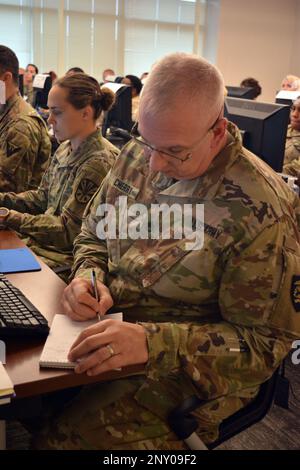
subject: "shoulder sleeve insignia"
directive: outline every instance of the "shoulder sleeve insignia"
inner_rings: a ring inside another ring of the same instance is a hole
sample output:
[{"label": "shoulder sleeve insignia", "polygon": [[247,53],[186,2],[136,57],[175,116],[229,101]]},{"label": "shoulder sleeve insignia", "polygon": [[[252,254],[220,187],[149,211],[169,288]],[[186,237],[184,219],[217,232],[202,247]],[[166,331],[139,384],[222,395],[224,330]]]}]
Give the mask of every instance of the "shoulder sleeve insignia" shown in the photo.
[{"label": "shoulder sleeve insignia", "polygon": [[90,200],[98,188],[98,185],[96,184],[91,180],[87,179],[83,179],[78,186],[75,195],[76,201],[80,203],[81,204],[87,204]]},{"label": "shoulder sleeve insignia", "polygon": [[15,154],[19,152],[20,152],[21,148],[19,146],[12,144],[14,143],[8,142],[6,148],[6,153],[7,157],[10,157]]},{"label": "shoulder sleeve insignia", "polygon": [[291,298],[294,308],[297,313],[300,313],[300,275],[295,275],[292,277],[291,286]]}]

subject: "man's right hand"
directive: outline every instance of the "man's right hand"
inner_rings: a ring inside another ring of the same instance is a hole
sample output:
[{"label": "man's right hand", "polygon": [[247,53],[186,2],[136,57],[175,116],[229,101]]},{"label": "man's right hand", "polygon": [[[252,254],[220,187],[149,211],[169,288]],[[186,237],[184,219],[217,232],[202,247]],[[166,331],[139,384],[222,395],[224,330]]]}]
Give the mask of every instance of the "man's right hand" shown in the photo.
[{"label": "man's right hand", "polygon": [[99,303],[93,296],[93,292],[91,282],[88,280],[79,278],[75,278],[65,289],[63,294],[62,303],[65,313],[72,319],[78,321],[83,321],[91,319],[99,314],[104,315],[113,304],[113,300],[109,290],[104,284],[97,280],[97,288],[99,296]]}]

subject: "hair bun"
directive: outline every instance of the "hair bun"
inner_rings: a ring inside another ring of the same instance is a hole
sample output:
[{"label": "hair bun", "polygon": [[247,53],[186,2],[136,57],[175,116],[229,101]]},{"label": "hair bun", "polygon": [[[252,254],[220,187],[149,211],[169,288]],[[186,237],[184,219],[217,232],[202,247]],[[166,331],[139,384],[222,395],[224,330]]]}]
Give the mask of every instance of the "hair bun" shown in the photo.
[{"label": "hair bun", "polygon": [[101,89],[100,102],[101,106],[104,111],[108,111],[113,105],[115,101],[115,95],[110,89],[106,87],[102,87]]}]

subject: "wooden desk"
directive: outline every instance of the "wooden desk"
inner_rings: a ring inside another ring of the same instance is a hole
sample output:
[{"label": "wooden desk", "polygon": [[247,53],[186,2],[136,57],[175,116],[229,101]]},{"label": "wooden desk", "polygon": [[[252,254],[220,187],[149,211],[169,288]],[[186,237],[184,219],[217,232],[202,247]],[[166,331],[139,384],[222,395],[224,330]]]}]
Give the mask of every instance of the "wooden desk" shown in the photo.
[{"label": "wooden desk", "polygon": [[[7,352],[7,358],[6,368],[8,373],[14,384],[16,394],[16,398],[22,398],[37,395],[93,382],[109,380],[141,371],[141,366],[125,368],[121,371],[112,371],[96,377],[90,377],[76,374],[72,371],[63,371],[56,369],[39,369],[39,360],[43,347],[43,341],[39,340],[26,339],[22,340],[12,340],[10,339],[6,341]],[[6,277],[27,296],[26,297],[35,305],[51,324],[54,315],[63,312],[62,306],[60,301],[62,296],[63,291],[66,285],[49,267],[39,260],[43,270],[38,272],[11,274]],[[14,232],[6,231],[0,231],[0,249],[5,249],[21,247],[25,246]]]}]

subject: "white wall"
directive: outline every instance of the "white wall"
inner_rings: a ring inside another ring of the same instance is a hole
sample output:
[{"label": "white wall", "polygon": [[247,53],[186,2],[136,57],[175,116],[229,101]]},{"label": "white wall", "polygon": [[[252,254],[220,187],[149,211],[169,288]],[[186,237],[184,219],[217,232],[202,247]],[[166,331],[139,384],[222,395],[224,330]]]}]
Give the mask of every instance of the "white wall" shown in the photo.
[{"label": "white wall", "polygon": [[260,100],[274,102],[275,91],[279,89],[283,77],[290,73],[300,76],[300,0],[221,0],[221,5],[216,65],[220,68],[224,76],[226,85],[239,85],[240,81],[250,75],[260,81],[263,91]]}]

